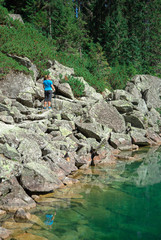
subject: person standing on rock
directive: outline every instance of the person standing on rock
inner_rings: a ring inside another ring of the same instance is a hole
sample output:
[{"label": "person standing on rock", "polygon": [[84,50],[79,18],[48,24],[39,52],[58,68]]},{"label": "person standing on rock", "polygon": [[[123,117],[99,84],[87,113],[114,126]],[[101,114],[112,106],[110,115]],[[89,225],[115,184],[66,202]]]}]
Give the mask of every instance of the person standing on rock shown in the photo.
[{"label": "person standing on rock", "polygon": [[50,75],[45,75],[43,83],[45,97],[44,102],[44,109],[46,109],[48,103],[48,109],[51,109],[51,103],[52,93],[52,89],[55,93],[55,87],[54,89],[53,82],[52,83],[51,79]]}]

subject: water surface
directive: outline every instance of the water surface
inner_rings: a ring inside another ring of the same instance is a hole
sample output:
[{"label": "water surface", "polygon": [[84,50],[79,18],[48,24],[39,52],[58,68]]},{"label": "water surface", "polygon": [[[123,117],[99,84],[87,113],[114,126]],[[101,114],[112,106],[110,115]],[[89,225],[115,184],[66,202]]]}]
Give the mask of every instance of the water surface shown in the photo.
[{"label": "water surface", "polygon": [[46,215],[51,215],[56,214],[53,222],[45,227],[37,229],[35,225],[27,232],[43,236],[50,240],[58,239],[63,240],[135,240],[139,239],[144,240],[157,240],[161,239],[161,148],[159,149],[149,149],[145,154],[145,151],[140,152],[142,159],[141,161],[132,162],[120,160],[116,166],[103,166],[91,168],[86,171],[79,177],[81,182],[71,187],[57,190],[55,194],[51,194],[47,196],[46,201],[41,201],[37,208],[33,213],[36,215],[45,223],[46,219]]}]

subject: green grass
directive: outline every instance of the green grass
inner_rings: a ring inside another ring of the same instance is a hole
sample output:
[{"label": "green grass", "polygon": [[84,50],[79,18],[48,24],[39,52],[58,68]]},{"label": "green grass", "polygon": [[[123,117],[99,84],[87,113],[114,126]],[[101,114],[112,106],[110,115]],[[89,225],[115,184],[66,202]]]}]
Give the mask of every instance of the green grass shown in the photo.
[{"label": "green grass", "polygon": [[31,73],[26,67],[19,64],[18,62],[2,53],[1,51],[0,53],[0,78],[2,78],[8,73],[9,73],[10,70],[21,71],[27,74]]},{"label": "green grass", "polygon": [[61,74],[60,77],[60,78],[63,83],[67,83],[65,82],[69,83],[70,86],[75,97],[79,97],[83,96],[85,87],[84,83],[77,78],[76,78],[72,76],[67,75],[65,78],[62,78]]}]

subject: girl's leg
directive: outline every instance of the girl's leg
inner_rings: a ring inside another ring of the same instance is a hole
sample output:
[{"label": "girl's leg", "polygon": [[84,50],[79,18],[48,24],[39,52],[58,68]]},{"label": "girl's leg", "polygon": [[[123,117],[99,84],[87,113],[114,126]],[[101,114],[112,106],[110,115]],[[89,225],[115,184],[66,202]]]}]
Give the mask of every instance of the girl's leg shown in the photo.
[{"label": "girl's leg", "polygon": [[46,108],[47,104],[46,100],[44,103],[44,108]]},{"label": "girl's leg", "polygon": [[51,102],[49,101],[48,103],[48,107],[51,107]]}]

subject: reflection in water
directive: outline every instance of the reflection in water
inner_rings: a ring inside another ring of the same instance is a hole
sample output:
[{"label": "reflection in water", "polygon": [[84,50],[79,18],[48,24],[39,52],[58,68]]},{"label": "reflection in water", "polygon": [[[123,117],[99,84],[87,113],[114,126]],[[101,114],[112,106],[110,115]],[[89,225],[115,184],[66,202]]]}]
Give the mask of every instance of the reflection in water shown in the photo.
[{"label": "reflection in water", "polygon": [[47,230],[42,228],[37,231],[35,226],[25,231],[41,236],[45,236],[48,240],[161,240],[161,153],[161,149],[155,150],[149,149],[142,161],[134,162],[122,161],[120,160],[116,166],[96,167],[89,169],[79,176],[80,183],[63,189],[59,189],[54,193],[47,195],[41,199],[36,210],[34,208],[34,213],[44,222],[46,221],[45,214],[56,212],[56,218],[52,221],[52,213],[49,217],[49,222],[48,226],[53,226]]},{"label": "reflection in water", "polygon": [[46,214],[46,219],[44,223],[49,226],[51,227],[53,225],[56,213],[55,211],[54,215],[52,214]]}]

